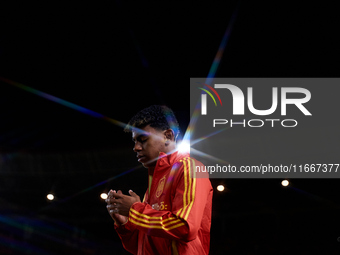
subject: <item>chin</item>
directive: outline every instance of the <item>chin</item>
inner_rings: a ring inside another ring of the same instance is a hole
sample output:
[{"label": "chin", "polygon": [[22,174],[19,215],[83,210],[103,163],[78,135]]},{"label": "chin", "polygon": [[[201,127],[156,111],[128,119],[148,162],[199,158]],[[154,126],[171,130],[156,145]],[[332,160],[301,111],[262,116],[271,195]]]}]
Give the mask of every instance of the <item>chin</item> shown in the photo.
[{"label": "chin", "polygon": [[146,162],[141,164],[144,165],[142,166],[146,168],[155,167],[156,166],[155,162],[148,162],[150,163]]},{"label": "chin", "polygon": [[142,164],[144,168],[149,168],[149,166],[147,164],[143,163]]}]

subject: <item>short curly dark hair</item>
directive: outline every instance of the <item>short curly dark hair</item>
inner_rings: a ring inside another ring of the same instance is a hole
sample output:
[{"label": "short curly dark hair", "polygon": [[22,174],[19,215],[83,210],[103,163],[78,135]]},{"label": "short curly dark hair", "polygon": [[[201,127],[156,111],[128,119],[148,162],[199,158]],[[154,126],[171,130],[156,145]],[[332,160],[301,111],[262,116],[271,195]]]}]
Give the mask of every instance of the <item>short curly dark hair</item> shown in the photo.
[{"label": "short curly dark hair", "polygon": [[179,125],[173,111],[169,107],[162,105],[153,105],[140,111],[133,117],[129,121],[124,130],[126,132],[131,132],[134,127],[139,128],[143,128],[149,125],[154,128],[163,131],[163,130],[172,129],[174,132],[175,140],[180,132]]}]

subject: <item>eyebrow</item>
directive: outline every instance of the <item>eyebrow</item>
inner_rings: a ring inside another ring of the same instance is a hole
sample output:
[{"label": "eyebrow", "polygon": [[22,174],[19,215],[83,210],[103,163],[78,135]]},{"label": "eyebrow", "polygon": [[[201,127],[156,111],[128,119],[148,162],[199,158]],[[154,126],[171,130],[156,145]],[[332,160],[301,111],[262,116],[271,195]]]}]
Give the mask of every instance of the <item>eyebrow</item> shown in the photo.
[{"label": "eyebrow", "polygon": [[133,143],[134,142],[137,140],[138,141],[139,139],[140,141],[142,137],[145,137],[150,135],[147,133],[141,133],[143,134],[139,134],[136,138],[132,138]]}]

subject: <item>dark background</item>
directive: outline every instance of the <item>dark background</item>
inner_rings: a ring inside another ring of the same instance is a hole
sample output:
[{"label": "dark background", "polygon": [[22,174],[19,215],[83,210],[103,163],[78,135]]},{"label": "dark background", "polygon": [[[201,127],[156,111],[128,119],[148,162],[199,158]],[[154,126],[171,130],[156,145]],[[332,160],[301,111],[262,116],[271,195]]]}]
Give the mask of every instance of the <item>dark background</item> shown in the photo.
[{"label": "dark background", "polygon": [[[73,103],[125,123],[139,110],[153,104],[166,104],[176,112],[183,134],[189,122],[189,78],[207,76],[223,35],[236,8],[236,19],[216,76],[223,77],[338,77],[339,47],[338,31],[339,19],[335,7],[324,1],[318,4],[300,4],[283,1],[269,1],[259,3],[234,1],[199,4],[169,3],[127,3],[119,1],[101,1],[97,3],[16,3],[12,6],[0,6],[0,76]],[[139,167],[133,152],[130,134],[123,133],[122,128],[102,119],[93,117],[48,100],[0,80],[0,254],[125,254],[103,202],[98,195],[111,189],[133,190],[142,196],[147,186],[146,170]],[[213,179],[214,188],[222,182],[228,189],[221,193],[215,192],[213,204],[213,219],[211,233],[211,254],[338,254],[340,246],[339,211],[339,179],[293,179],[289,188],[281,188],[280,179]],[[47,192],[54,192],[56,199],[53,203],[46,200]],[[131,169],[136,169],[123,175],[119,175]],[[334,118],[338,117],[334,107]]]}]

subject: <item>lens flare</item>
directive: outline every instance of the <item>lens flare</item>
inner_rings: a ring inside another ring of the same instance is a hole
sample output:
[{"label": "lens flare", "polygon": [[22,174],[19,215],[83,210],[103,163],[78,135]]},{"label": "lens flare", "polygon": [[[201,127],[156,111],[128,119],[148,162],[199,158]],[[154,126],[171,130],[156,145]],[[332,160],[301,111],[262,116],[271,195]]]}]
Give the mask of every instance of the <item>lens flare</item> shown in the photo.
[{"label": "lens flare", "polygon": [[217,190],[221,192],[225,190],[225,189],[224,185],[218,185],[217,188]]},{"label": "lens flare", "polygon": [[282,186],[287,187],[289,185],[289,181],[287,180],[283,180],[281,183]]},{"label": "lens flare", "polygon": [[188,140],[184,140],[177,146],[177,150],[182,153],[190,152],[190,142]]},{"label": "lens flare", "polygon": [[53,198],[55,198],[53,194],[49,194],[45,197],[47,197],[47,199],[51,201],[55,199]]},{"label": "lens flare", "polygon": [[[237,15],[239,6],[237,6],[234,11],[228,26],[225,32],[220,44],[217,52],[206,79],[204,86],[212,90],[218,98],[222,106],[222,102],[217,92],[209,85],[212,81],[216,74],[219,65],[221,60],[229,38]],[[184,140],[190,141],[190,146],[206,139],[227,129],[227,128],[222,129],[212,133],[200,138],[191,141],[191,137],[194,131],[198,118],[200,115],[200,104],[199,99],[192,115],[187,129],[184,135]],[[225,162],[203,152],[198,151],[191,148],[191,152],[213,159],[220,161]]]},{"label": "lens flare", "polygon": [[238,11],[238,6],[237,6],[234,11],[228,26],[225,32],[216,55],[209,71],[208,76],[206,80],[206,84],[211,84],[212,81],[215,76],[216,73],[223,55],[225,49],[232,30]]},{"label": "lens flare", "polygon": [[107,199],[108,196],[107,193],[101,193],[100,196],[100,198],[104,200]]}]

